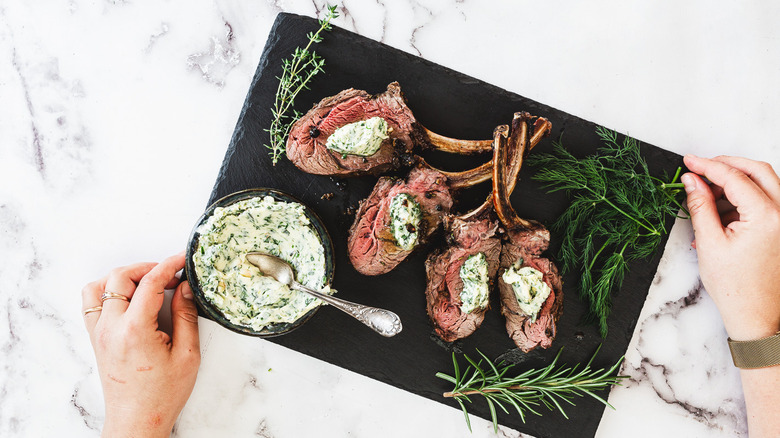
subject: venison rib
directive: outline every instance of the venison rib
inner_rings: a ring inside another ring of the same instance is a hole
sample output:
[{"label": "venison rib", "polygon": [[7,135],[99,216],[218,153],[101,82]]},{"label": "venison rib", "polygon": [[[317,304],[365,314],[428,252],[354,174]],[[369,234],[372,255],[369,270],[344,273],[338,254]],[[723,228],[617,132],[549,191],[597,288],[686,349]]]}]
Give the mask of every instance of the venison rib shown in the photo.
[{"label": "venison rib", "polygon": [[[517,346],[526,353],[538,347],[548,348],[556,335],[556,324],[562,312],[563,297],[561,276],[553,262],[540,255],[549,247],[550,232],[540,223],[520,218],[509,201],[509,189],[512,179],[511,173],[506,172],[503,163],[522,160],[525,144],[521,141],[515,151],[498,150],[494,151],[493,201],[497,216],[506,229],[500,257],[500,267],[497,281],[501,300],[501,313],[505,316],[507,333]],[[520,308],[512,286],[503,281],[503,273],[521,260],[521,267],[530,267],[541,272],[543,281],[552,291],[543,304],[535,321]]]},{"label": "venison rib", "polygon": [[[378,174],[399,168],[416,147],[424,149],[429,148],[460,154],[469,154],[490,152],[491,141],[465,140],[452,139],[432,132],[420,125],[407,105],[398,82],[393,82],[387,86],[387,91],[373,96],[362,90],[348,89],[337,94],[323,99],[292,125],[286,146],[287,156],[292,163],[307,173],[335,176],[351,176],[367,174]],[[337,129],[350,123],[368,119],[373,117],[381,117],[386,121],[389,129],[387,139],[383,140],[378,151],[369,156],[342,154],[326,148],[327,140]]]}]

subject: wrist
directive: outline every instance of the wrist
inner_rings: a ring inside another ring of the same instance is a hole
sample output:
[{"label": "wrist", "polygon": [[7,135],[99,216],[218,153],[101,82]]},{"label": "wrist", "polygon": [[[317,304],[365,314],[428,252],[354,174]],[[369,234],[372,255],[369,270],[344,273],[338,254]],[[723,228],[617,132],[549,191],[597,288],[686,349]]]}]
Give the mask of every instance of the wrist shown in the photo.
[{"label": "wrist", "polygon": [[780,329],[780,310],[776,304],[763,301],[765,305],[763,307],[751,306],[739,306],[732,303],[729,307],[722,304],[718,305],[724,325],[730,339],[737,341],[749,341],[762,338],[776,334]]},{"label": "wrist", "polygon": [[750,341],[775,335],[780,329],[780,324],[776,323],[764,323],[755,320],[751,321],[735,322],[728,323],[724,321],[729,338],[735,341]]},{"label": "wrist", "polygon": [[127,415],[120,415],[116,413],[107,413],[101,436],[107,438],[141,437],[146,438],[170,437],[171,432],[173,427],[173,423],[169,424],[158,415],[138,416],[128,412]]},{"label": "wrist", "polygon": [[735,366],[741,369],[754,369],[772,367],[780,365],[780,330],[776,334],[760,339],[748,341],[735,341],[729,338],[728,342],[732,357]]}]

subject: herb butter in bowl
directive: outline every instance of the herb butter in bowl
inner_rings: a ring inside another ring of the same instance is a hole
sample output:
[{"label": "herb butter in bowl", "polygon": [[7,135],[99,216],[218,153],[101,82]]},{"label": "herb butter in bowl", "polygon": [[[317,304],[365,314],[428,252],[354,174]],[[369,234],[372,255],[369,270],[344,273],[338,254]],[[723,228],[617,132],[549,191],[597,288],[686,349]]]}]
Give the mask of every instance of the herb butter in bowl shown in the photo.
[{"label": "herb butter in bowl", "polygon": [[269,337],[284,334],[300,326],[314,314],[322,302],[307,294],[293,290],[270,277],[263,276],[257,268],[246,260],[246,253],[257,251],[280,257],[293,267],[297,282],[329,295],[334,269],[332,242],[320,219],[307,207],[291,196],[272,189],[261,188],[238,192],[220,199],[207,209],[192,233],[187,250],[186,274],[200,308],[210,317],[229,329],[248,335]]}]

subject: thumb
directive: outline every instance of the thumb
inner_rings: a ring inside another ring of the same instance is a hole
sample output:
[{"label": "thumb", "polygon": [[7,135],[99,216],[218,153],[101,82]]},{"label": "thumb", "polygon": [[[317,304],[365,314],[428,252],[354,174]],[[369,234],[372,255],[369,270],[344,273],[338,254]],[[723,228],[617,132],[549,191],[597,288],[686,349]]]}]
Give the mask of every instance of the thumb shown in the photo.
[{"label": "thumb", "polygon": [[183,354],[195,354],[200,358],[200,353],[198,327],[198,312],[193,297],[193,293],[187,281],[182,281],[179,285],[174,294],[171,301],[172,323],[172,338],[173,350]]},{"label": "thumb", "polygon": [[687,204],[691,219],[694,231],[695,239],[699,242],[698,246],[701,246],[701,242],[705,242],[724,235],[723,229],[716,205],[714,196],[709,186],[704,182],[700,176],[692,173],[687,173],[680,179],[684,183],[687,194]]}]

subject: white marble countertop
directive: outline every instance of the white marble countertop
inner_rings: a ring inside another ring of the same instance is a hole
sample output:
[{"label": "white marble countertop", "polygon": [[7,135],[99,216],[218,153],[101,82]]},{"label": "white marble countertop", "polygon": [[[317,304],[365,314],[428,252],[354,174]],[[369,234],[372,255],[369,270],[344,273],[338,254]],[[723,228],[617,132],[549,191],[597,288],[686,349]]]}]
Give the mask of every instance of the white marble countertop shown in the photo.
[{"label": "white marble countertop", "polygon": [[[196,219],[204,208],[274,17],[283,10],[312,16],[323,13],[323,0],[234,1],[212,0],[149,2],[114,0],[25,1],[2,0],[0,8],[0,210],[0,437],[98,436],[104,413],[96,366],[80,314],[80,287],[113,267],[143,260],[156,261],[181,250]],[[681,2],[546,2],[451,0],[377,1],[345,0],[335,24],[515,92],[678,153],[743,155],[780,165],[780,144],[775,126],[780,115],[780,5],[768,2],[707,1]],[[267,342],[234,334],[201,318],[202,365],[195,390],[174,431],[177,437],[237,436],[296,437],[494,436],[489,422],[473,417],[474,434],[468,434],[461,412]],[[632,379],[613,391],[597,437],[744,437],[746,421],[738,374],[731,364],[724,331],[714,306],[699,282],[689,223],[676,224],[627,353],[622,372]],[[502,428],[498,436],[519,437],[516,431]]]}]

